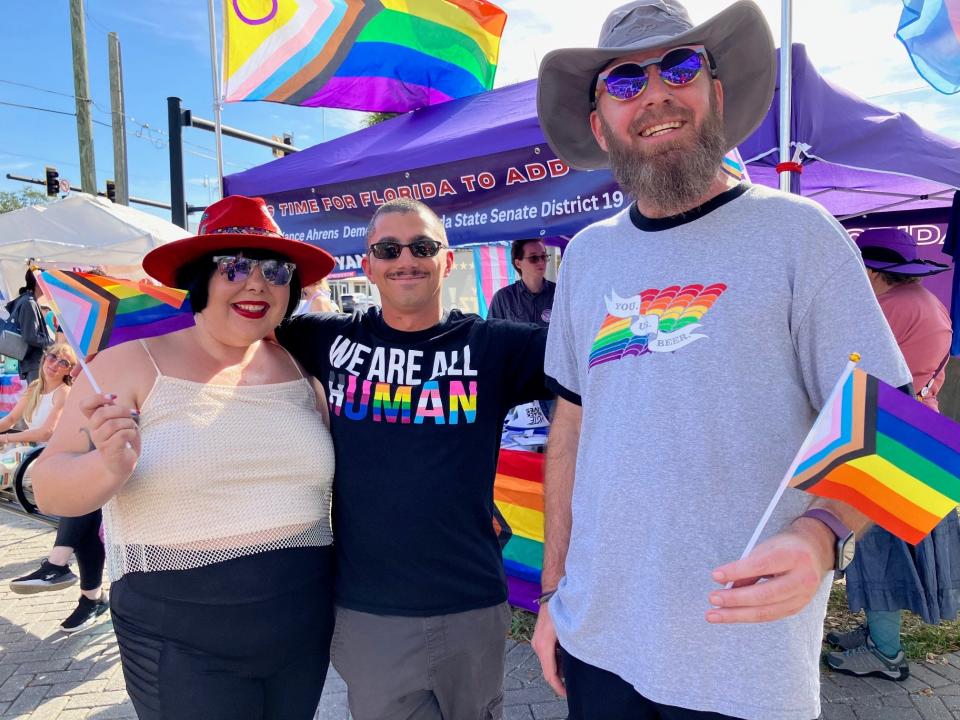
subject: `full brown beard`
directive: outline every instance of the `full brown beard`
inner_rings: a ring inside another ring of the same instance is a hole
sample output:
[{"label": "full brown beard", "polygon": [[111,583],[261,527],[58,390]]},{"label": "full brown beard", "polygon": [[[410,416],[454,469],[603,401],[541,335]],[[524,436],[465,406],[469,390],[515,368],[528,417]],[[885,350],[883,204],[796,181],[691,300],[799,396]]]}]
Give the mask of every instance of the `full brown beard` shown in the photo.
[{"label": "full brown beard", "polygon": [[[692,147],[680,143],[662,143],[653,151],[639,148],[630,142],[623,142],[616,135],[598,110],[602,132],[607,144],[611,168],[620,186],[632,196],[657,209],[660,216],[679,214],[698,205],[717,176],[727,149],[723,129],[723,120],[715,93],[711,91],[709,112],[696,129]],[[667,118],[693,123],[693,113],[684,108],[677,107],[667,112],[645,114],[634,121],[629,129],[632,138],[637,136],[642,128],[655,124]]]}]

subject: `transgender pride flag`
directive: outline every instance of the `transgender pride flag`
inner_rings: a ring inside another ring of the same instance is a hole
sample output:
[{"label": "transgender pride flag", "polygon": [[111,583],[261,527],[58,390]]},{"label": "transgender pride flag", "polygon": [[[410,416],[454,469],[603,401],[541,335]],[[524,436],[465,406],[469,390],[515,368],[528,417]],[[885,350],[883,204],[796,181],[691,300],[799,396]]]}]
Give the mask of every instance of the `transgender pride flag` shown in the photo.
[{"label": "transgender pride flag", "polygon": [[486,318],[489,306],[495,293],[500,289],[516,281],[517,274],[510,259],[510,245],[490,245],[473,248],[473,257],[475,272],[478,301],[478,313],[481,317]]},{"label": "transgender pride flag", "polygon": [[960,91],[960,0],[903,0],[904,8],[898,25],[897,38],[904,44],[917,71],[935,89],[944,94],[954,94]]}]

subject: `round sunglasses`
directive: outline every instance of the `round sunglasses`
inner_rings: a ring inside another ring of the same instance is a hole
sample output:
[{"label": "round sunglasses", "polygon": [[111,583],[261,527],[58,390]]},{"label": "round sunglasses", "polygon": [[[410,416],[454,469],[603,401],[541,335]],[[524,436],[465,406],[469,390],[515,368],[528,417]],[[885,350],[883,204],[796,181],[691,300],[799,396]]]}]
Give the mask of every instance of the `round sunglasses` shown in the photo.
[{"label": "round sunglasses", "polygon": [[695,81],[706,65],[712,77],[717,78],[715,69],[704,46],[691,46],[671,49],[660,57],[640,62],[625,62],[615,66],[599,74],[594,91],[594,105],[602,87],[614,99],[622,102],[629,101],[639,96],[648,85],[649,75],[647,68],[653,65],[657,65],[660,78],[670,87],[682,87]]},{"label": "round sunglasses", "polygon": [[396,241],[384,241],[372,244],[368,248],[368,252],[376,258],[383,260],[394,260],[399,258],[404,248],[408,248],[412,256],[416,258],[428,258],[435,257],[444,246],[441,242],[427,239],[420,239],[408,244],[402,244]]},{"label": "round sunglasses", "polygon": [[56,361],[56,365],[62,369],[66,370],[73,369],[74,363],[68,360],[61,358],[56,355],[52,354],[45,355],[45,360],[49,362],[51,360]]},{"label": "round sunglasses", "polygon": [[213,256],[213,261],[217,264],[220,274],[226,277],[229,282],[237,283],[246,281],[253,272],[255,268],[259,266],[264,279],[275,286],[284,286],[289,284],[296,268],[295,263],[273,259],[258,259],[248,258],[240,256]]}]

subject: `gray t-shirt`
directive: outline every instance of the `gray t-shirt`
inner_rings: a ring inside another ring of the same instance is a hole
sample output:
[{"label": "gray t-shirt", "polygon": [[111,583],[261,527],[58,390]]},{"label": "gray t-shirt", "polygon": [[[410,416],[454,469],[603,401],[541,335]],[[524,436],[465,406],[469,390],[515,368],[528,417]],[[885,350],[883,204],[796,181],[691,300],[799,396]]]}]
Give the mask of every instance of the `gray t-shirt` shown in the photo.
[{"label": "gray t-shirt", "polygon": [[[713,625],[706,622],[712,569],[739,557],[803,439],[852,352],[862,354],[861,368],[898,387],[911,381],[909,373],[868,282],[858,254],[842,227],[816,203],[760,187],[739,185],[684,219],[649,220],[628,211],[582,230],[569,245],[561,269],[547,346],[546,369],[560,395],[583,406],[573,501],[573,525],[564,578],[549,605],[562,646],[580,660],[618,674],[654,702],[757,720],[811,720],[819,715],[819,656],[829,576],[810,605],[794,617],[766,624]],[[811,496],[788,488],[761,539],[777,533],[810,504]]]}]

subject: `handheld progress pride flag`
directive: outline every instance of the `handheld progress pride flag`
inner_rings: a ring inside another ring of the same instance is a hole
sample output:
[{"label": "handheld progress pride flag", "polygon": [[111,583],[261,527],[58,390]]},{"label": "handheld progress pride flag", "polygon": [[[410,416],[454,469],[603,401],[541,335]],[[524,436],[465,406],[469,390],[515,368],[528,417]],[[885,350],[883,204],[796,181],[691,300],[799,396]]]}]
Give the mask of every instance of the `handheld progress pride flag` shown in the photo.
[{"label": "handheld progress pride flag", "polygon": [[904,45],[918,73],[935,89],[944,94],[960,93],[960,0],[903,0],[904,8],[901,15],[896,36]]},{"label": "handheld progress pride flag", "polygon": [[95,274],[67,271],[52,270],[39,273],[38,282],[44,295],[50,302],[67,339],[80,357],[87,357],[109,347],[133,340],[161,335],[191,326],[195,323],[186,291]]},{"label": "handheld progress pride flag", "polygon": [[492,89],[498,61],[500,41],[507,13],[486,0],[224,0],[224,99],[228,102],[262,100],[302,106],[343,108],[366,111],[403,112]]},{"label": "handheld progress pride flag", "polygon": [[960,426],[925,406],[914,398],[855,368],[844,377],[821,412],[797,459],[789,485],[816,495],[846,502],[904,541],[917,545],[948,513],[960,506]]}]

